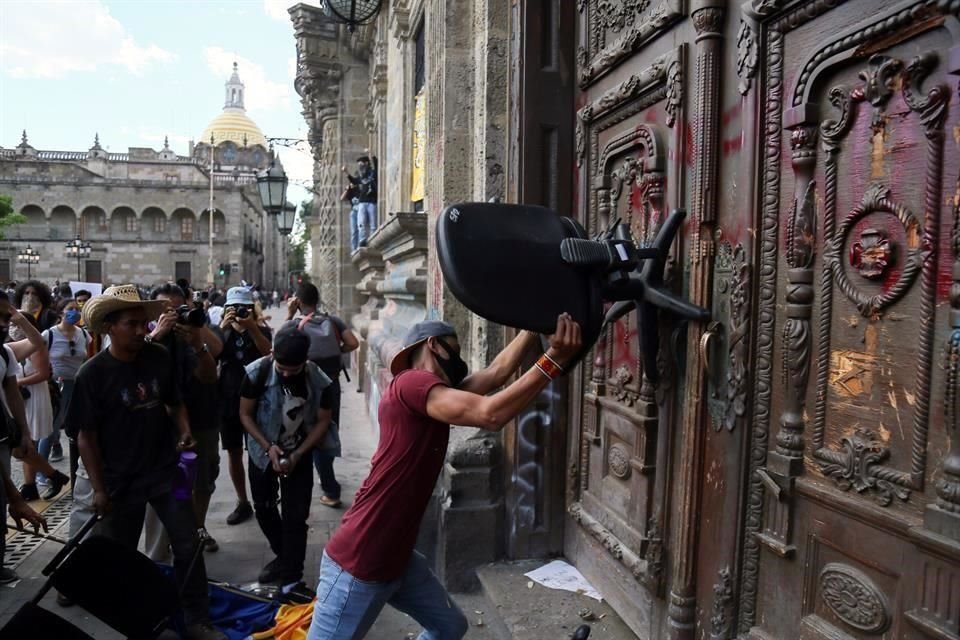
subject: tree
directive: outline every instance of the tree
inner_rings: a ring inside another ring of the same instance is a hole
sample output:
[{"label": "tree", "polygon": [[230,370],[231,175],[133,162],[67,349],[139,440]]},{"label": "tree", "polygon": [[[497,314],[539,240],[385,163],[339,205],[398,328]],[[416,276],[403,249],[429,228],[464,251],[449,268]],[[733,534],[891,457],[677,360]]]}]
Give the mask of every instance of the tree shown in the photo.
[{"label": "tree", "polygon": [[5,194],[0,194],[0,240],[5,239],[4,229],[9,226],[14,225],[26,223],[26,217],[19,213],[15,212],[12,203],[12,197]]},{"label": "tree", "polygon": [[289,237],[290,249],[288,256],[288,269],[292,271],[307,272],[308,257],[307,253],[309,248],[310,232],[309,226],[305,224],[304,217],[309,215],[313,202],[311,200],[305,200],[301,205],[294,223],[293,229]]}]

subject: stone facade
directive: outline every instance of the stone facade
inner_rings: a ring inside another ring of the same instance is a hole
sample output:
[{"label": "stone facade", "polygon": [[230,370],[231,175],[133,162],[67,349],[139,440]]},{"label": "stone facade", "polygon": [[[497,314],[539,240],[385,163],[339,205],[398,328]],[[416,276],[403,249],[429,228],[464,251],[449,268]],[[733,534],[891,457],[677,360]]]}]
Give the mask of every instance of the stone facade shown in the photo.
[{"label": "stone facade", "polygon": [[[16,263],[16,252],[28,243],[40,253],[40,263],[32,269],[34,276],[44,280],[75,279],[78,264],[65,256],[64,244],[78,235],[92,245],[91,256],[80,267],[79,280],[98,279],[105,284],[128,282],[150,285],[183,276],[200,284],[208,282],[210,177],[208,164],[201,159],[178,156],[166,147],[161,151],[132,147],[127,154],[106,153],[97,142],[89,152],[39,151],[30,146],[25,137],[17,148],[0,151],[0,192],[12,195],[14,209],[26,216],[26,223],[7,228],[5,242],[0,245],[0,260],[9,260],[11,279],[25,279],[26,267]],[[215,284],[222,287],[245,280],[272,286],[279,271],[276,236],[261,208],[253,171],[216,171],[214,175],[213,257]],[[221,262],[234,266],[221,278],[216,272]]]},{"label": "stone facade", "polygon": [[[314,269],[324,284],[324,297],[338,295],[339,314],[349,319],[362,341],[355,360],[373,419],[381,392],[390,379],[387,365],[410,325],[427,318],[441,318],[457,326],[465,358],[473,369],[484,367],[503,345],[504,330],[468,312],[445,288],[436,258],[434,232],[436,218],[445,206],[460,201],[483,201],[504,196],[507,134],[509,116],[507,67],[509,0],[479,0],[469,3],[450,3],[445,0],[395,0],[386,3],[376,21],[351,33],[331,21],[317,8],[299,4],[291,9],[298,45],[297,86],[315,145],[316,185],[329,196],[321,199],[313,217]],[[421,530],[421,539],[439,574],[452,589],[475,588],[474,566],[497,559],[503,552],[503,491],[498,480],[502,461],[500,436],[454,427],[443,478]],[[361,151],[379,159],[379,228],[366,247],[349,256],[348,207],[336,199],[347,183],[338,170],[342,163],[350,166]],[[425,198],[412,203],[414,102],[418,89],[426,94]]]},{"label": "stone facade", "polygon": [[[0,280],[26,278],[27,266],[17,264],[16,253],[28,244],[40,253],[40,263],[30,271],[38,278],[52,282],[59,279],[150,285],[183,277],[196,284],[227,287],[244,280],[270,289],[281,288],[287,279],[283,248],[284,238],[278,235],[274,220],[264,214],[256,186],[256,173],[269,165],[272,156],[263,133],[245,113],[244,88],[235,62],[232,75],[224,84],[224,109],[208,125],[197,144],[190,142],[188,157],[176,155],[166,143],[160,152],[147,148],[130,148],[127,153],[110,153],[101,146],[98,134],[87,152],[37,150],[30,145],[25,131],[18,147],[0,150],[0,193],[12,195],[14,209],[27,217],[25,223],[7,228],[7,242],[0,243]],[[78,236],[91,244],[91,254],[84,265],[65,257],[65,242]],[[209,275],[212,230],[212,279]],[[219,275],[220,264],[231,266]],[[211,230],[211,194],[213,214]]]}]

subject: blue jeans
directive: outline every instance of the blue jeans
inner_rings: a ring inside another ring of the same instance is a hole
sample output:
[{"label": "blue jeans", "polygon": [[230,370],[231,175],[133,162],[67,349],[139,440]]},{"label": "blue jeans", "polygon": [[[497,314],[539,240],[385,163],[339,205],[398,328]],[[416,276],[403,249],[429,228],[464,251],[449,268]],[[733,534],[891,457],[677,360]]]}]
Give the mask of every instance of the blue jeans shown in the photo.
[{"label": "blue jeans", "polygon": [[324,552],[322,559],[315,610],[307,640],[359,640],[365,637],[386,603],[417,620],[423,629],[417,640],[461,640],[469,629],[467,619],[428,567],[423,555],[414,550],[404,576],[394,581],[377,583],[358,580],[341,567]]},{"label": "blue jeans", "polygon": [[359,245],[358,211],[359,204],[355,204],[351,206],[350,217],[351,247],[351,251],[356,251]]},{"label": "blue jeans", "polygon": [[365,245],[370,236],[377,228],[377,205],[373,203],[363,203],[362,202],[353,206],[351,213],[351,247],[354,252],[361,244]]}]

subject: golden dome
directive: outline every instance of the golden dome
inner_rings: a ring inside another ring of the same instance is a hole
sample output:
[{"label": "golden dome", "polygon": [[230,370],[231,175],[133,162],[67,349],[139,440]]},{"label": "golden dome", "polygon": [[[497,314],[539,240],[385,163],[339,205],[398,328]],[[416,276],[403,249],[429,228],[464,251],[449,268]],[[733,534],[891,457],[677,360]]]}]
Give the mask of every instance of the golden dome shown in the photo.
[{"label": "golden dome", "polygon": [[198,141],[206,144],[210,143],[211,135],[213,135],[215,146],[227,141],[235,143],[238,147],[255,145],[259,144],[265,148],[268,146],[264,135],[259,128],[241,109],[229,109],[224,111],[211,121]]}]

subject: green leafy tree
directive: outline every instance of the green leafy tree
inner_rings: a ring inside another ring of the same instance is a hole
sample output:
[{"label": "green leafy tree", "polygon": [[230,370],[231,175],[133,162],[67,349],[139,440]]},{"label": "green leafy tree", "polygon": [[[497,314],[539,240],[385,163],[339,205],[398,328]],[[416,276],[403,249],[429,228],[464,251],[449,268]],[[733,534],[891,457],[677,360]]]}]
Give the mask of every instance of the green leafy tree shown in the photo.
[{"label": "green leafy tree", "polygon": [[12,203],[12,197],[5,194],[0,194],[0,240],[5,239],[4,229],[9,226],[14,225],[26,223],[26,217],[19,213],[15,212]]},{"label": "green leafy tree", "polygon": [[288,262],[290,271],[295,271],[306,272],[307,268],[307,252],[309,247],[310,233],[310,227],[304,223],[304,217],[308,217],[312,208],[313,200],[307,200],[301,203],[292,231],[289,237],[289,245]]}]

